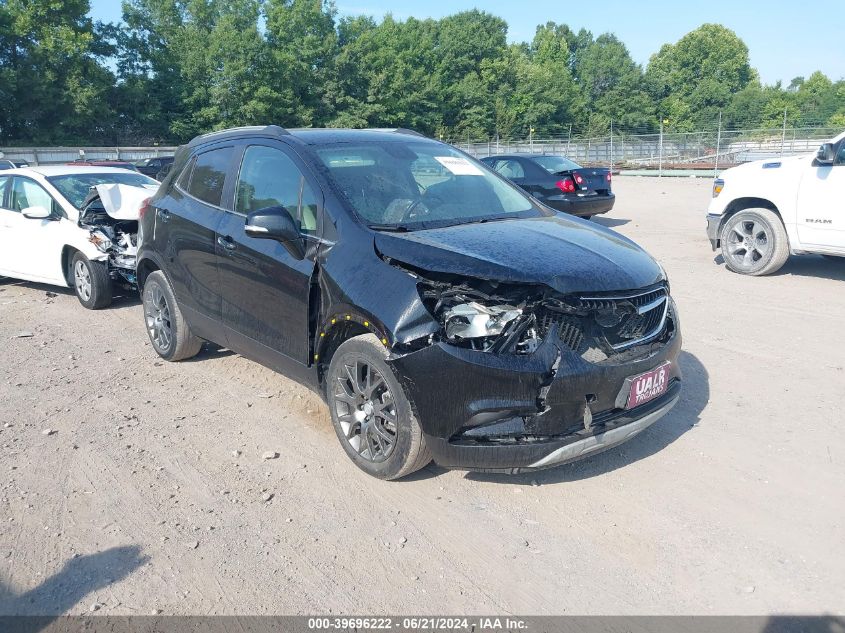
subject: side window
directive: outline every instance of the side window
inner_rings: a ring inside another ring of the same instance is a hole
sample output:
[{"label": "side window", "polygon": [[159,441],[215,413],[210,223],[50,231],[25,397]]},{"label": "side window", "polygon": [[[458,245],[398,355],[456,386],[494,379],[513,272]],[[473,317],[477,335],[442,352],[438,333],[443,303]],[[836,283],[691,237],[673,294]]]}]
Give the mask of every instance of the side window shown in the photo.
[{"label": "side window", "polygon": [[505,159],[497,162],[494,168],[496,172],[508,179],[524,178],[525,176],[524,170],[518,161]]},{"label": "side window", "polygon": [[845,141],[841,141],[839,147],[837,151],[836,156],[834,163],[835,165],[840,166],[845,165]]},{"label": "side window", "polygon": [[197,156],[188,188],[188,193],[198,199],[213,205],[220,206],[226,173],[229,166],[234,147],[226,147],[205,152]]},{"label": "side window", "polygon": [[243,158],[237,188],[235,208],[237,212],[245,214],[268,207],[279,206],[285,207],[298,223],[302,232],[312,234],[317,232],[317,196],[308,184],[302,173],[290,157],[280,150],[265,146],[251,146],[246,149]]},{"label": "side window", "polygon": [[7,176],[2,176],[4,177],[0,177],[0,208],[5,208],[5,195],[11,178]]},{"label": "side window", "polygon": [[12,210],[20,212],[29,207],[38,206],[44,207],[51,212],[55,213],[56,209],[53,199],[47,191],[37,183],[28,179],[19,177],[14,179],[11,194],[11,202],[10,207]]},{"label": "side window", "polygon": [[176,183],[178,187],[184,191],[188,191],[188,185],[189,185],[195,162],[195,158],[192,158],[185,166]]}]

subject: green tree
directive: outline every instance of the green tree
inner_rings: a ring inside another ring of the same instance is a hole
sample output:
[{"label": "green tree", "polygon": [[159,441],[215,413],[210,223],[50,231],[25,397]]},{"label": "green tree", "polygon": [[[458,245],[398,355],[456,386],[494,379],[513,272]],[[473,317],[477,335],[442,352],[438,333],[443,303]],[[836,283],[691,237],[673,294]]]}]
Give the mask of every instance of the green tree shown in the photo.
[{"label": "green tree", "polygon": [[635,131],[640,133],[653,131],[655,124],[655,114],[652,100],[643,87],[643,70],[632,59],[626,46],[615,35],[603,34],[580,51],[578,62],[578,79],[587,110],[593,115],[592,132],[607,133],[611,120],[617,129]]},{"label": "green tree", "polygon": [[274,121],[284,125],[314,126],[324,124],[334,113],[335,106],[328,94],[328,85],[333,74],[338,48],[335,20],[336,10],[332,1],[312,0],[267,0],[265,7],[266,23],[266,36],[273,68],[272,81],[276,94],[276,107],[272,109]]},{"label": "green tree", "polygon": [[0,136],[6,139],[48,143],[69,142],[81,137],[110,140],[110,126],[113,115],[109,105],[110,90],[115,79],[100,61],[111,51],[104,42],[103,25],[94,23],[88,16],[90,8],[87,0],[68,0],[61,2],[46,0],[8,0],[0,5],[0,73],[3,103],[0,107]]},{"label": "green tree", "polygon": [[742,90],[756,75],[750,65],[747,45],[732,31],[718,24],[705,24],[683,36],[676,44],[666,44],[651,58],[646,71],[646,80],[653,99],[657,103],[658,115],[669,119],[670,128],[684,131],[713,124],[720,111],[730,103],[732,95]]}]

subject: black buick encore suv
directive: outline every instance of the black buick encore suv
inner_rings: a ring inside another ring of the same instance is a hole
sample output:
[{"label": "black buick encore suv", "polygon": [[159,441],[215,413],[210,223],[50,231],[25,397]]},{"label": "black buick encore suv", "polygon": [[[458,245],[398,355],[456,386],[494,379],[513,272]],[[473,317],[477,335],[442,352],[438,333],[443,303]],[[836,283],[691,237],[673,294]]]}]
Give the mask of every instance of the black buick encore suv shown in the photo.
[{"label": "black buick encore suv", "polygon": [[445,467],[511,472],[543,468],[577,459],[625,441],[665,414],[678,401],[682,378],[677,361],[681,343],[678,317],[663,268],[637,245],[608,229],[549,209],[476,160],[450,146],[406,130],[288,130],[271,126],[234,129],[201,136],[178,150],[173,167],[157,194],[141,209],[138,277],[146,325],[153,347],[162,358],[174,361],[194,356],[208,340],[264,364],[319,392],[325,398],[341,445],[357,466],[377,477],[395,480],[434,461]]}]

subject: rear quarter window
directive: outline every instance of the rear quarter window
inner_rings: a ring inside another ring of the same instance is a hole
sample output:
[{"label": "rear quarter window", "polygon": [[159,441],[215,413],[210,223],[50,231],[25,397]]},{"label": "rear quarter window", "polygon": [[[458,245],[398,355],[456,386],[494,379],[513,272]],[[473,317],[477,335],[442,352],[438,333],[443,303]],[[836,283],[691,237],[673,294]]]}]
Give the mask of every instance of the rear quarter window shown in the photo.
[{"label": "rear quarter window", "polygon": [[193,170],[187,190],[189,194],[200,200],[216,206],[220,206],[226,174],[229,167],[234,149],[232,146],[208,151],[198,155],[194,161]]}]

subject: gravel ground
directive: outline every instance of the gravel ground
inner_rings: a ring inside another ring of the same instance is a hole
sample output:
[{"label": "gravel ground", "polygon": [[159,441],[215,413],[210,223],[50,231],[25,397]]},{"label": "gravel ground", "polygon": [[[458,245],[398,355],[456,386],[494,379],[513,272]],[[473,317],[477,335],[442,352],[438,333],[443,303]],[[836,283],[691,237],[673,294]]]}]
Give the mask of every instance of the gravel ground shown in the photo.
[{"label": "gravel ground", "polygon": [[618,208],[599,221],[640,242],[666,266],[679,307],[685,341],[683,398],[671,414],[627,444],[586,461],[526,476],[495,476],[443,470],[433,465],[402,482],[386,483],[370,478],[351,465],[338,444],[320,398],[272,372],[220,348],[206,348],[197,359],[172,365],[159,360],[147,342],[137,299],[127,296],[105,311],[89,312],[66,290],[0,279],[0,614],[104,613],[109,614],[499,613],[504,614],[712,614],[845,613],[845,472],[843,339],[845,266],[816,257],[793,258],[778,276],[750,279],[729,273],[710,250],[703,228],[710,182],[690,179],[617,178]]}]

